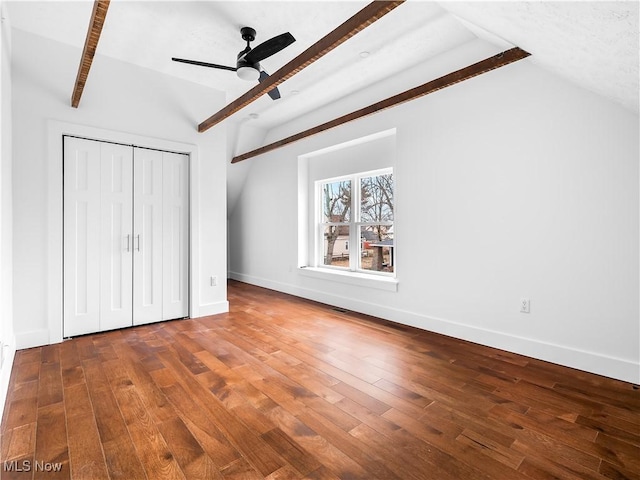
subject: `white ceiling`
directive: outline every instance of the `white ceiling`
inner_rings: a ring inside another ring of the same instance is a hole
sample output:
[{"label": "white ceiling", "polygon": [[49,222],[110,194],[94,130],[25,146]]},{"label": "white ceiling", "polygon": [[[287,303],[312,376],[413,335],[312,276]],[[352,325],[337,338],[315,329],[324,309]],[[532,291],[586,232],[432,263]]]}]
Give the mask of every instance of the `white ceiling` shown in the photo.
[{"label": "white ceiling", "polygon": [[[637,113],[639,98],[639,2],[433,2],[410,0],[279,86],[282,99],[273,102],[266,95],[234,115],[230,121],[240,121],[251,113],[260,115],[255,126],[270,128],[392,76],[398,72],[480,37],[495,44],[496,52],[517,45],[532,54],[530,61],[583,87],[606,97]],[[288,30],[298,39],[293,45],[262,62],[263,68],[271,74],[364,7],[369,1],[258,1],[177,2],[112,0],[98,48],[98,53],[224,91],[231,102],[253,85],[235,77],[234,73],[172,62],[172,56],[234,66],[237,52],[245,47],[238,30],[244,25],[256,28],[258,35],[252,46]],[[13,27],[79,47],[83,46],[93,1],[7,1],[10,21]],[[361,58],[361,51],[370,53],[366,58]]]}]

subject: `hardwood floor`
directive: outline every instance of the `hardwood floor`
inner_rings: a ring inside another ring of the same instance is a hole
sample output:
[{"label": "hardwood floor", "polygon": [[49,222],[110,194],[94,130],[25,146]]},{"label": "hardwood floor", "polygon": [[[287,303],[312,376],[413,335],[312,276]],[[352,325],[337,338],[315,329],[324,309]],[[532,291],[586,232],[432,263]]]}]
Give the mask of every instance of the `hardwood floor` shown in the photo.
[{"label": "hardwood floor", "polygon": [[337,312],[330,307],[232,281],[229,286],[231,313],[202,319],[176,321],[75,338],[56,345],[17,352],[2,426],[1,479],[25,478],[122,479],[338,479],[474,479],[640,479],[640,393],[633,385],[357,314]]}]

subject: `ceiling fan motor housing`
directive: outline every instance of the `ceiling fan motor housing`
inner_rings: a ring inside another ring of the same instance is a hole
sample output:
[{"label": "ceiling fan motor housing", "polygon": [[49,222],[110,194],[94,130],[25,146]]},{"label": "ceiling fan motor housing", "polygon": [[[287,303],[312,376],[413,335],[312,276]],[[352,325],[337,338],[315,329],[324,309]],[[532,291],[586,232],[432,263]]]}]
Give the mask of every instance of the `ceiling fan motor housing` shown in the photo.
[{"label": "ceiling fan motor housing", "polygon": [[247,43],[246,48],[239,52],[237,56],[236,72],[238,77],[244,80],[255,81],[259,79],[260,73],[260,66],[259,62],[252,63],[246,60],[244,57],[251,49],[249,43],[255,40],[256,33],[255,29],[248,27],[241,27],[241,33],[242,37]]}]

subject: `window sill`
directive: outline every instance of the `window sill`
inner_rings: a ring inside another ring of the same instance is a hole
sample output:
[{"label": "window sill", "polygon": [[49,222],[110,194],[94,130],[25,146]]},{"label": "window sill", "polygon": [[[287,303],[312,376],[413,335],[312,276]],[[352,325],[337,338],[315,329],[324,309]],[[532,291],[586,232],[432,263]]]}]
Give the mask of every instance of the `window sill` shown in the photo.
[{"label": "window sill", "polygon": [[301,275],[313,278],[370,288],[394,292],[397,292],[398,282],[397,278],[379,275],[370,275],[362,273],[312,267],[299,267],[298,271]]}]

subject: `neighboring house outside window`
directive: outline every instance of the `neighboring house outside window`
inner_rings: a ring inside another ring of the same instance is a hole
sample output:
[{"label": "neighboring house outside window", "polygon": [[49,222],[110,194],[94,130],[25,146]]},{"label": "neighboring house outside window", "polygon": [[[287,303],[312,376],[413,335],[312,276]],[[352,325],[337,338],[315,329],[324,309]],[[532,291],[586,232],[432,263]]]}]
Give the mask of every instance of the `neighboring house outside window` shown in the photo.
[{"label": "neighboring house outside window", "polygon": [[391,168],[359,173],[342,177],[316,181],[318,222],[316,245],[319,256],[317,266],[369,273],[393,275],[395,268],[395,246],[393,229],[394,215],[394,193],[393,172]]}]

